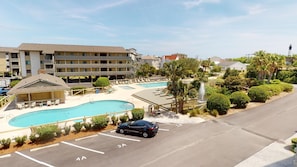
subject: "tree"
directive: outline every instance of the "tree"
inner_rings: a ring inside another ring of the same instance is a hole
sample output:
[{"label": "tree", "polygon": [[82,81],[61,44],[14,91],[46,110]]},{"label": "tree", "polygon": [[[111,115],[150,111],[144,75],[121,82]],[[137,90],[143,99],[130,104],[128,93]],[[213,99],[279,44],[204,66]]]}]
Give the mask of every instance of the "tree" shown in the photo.
[{"label": "tree", "polygon": [[244,79],[243,79],[239,76],[228,76],[225,80],[224,82],[224,86],[229,90],[232,92],[239,91],[239,90],[243,90],[244,88],[245,86],[246,88],[246,83]]},{"label": "tree", "polygon": [[139,69],[136,71],[136,75],[138,76],[147,77],[153,75],[156,71],[155,67],[152,66],[147,63],[140,65]]},{"label": "tree", "polygon": [[94,86],[97,87],[106,87],[110,85],[109,79],[106,77],[100,77],[95,81]]},{"label": "tree", "polygon": [[191,77],[197,72],[200,65],[200,63],[197,59],[191,58],[186,58],[177,60],[184,68],[185,72],[185,76],[190,77]]},{"label": "tree", "polygon": [[204,68],[204,71],[208,70],[206,69],[209,68],[211,63],[210,59],[206,59],[208,60],[204,60],[201,62],[201,66]]},{"label": "tree", "polygon": [[164,64],[164,69],[166,77],[169,79],[169,83],[167,88],[169,91],[173,96],[175,100],[175,104],[176,112],[178,112],[178,108],[181,109],[178,107],[179,101],[180,100],[184,98],[181,97],[180,89],[183,89],[183,85],[178,82],[183,78],[184,74],[184,70],[185,72],[183,65],[177,61],[173,61]]}]

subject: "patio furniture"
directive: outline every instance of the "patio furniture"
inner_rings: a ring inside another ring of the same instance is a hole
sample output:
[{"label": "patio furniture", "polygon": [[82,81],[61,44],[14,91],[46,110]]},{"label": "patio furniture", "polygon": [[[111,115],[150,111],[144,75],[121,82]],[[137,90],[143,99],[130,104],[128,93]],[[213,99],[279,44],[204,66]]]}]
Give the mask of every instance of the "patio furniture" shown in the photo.
[{"label": "patio furniture", "polygon": [[58,99],[55,100],[55,105],[56,105],[60,104],[60,100]]},{"label": "patio furniture", "polygon": [[36,106],[36,102],[32,102],[30,107],[32,108]]},{"label": "patio furniture", "polygon": [[18,103],[16,104],[18,109],[22,109],[24,106],[24,104],[22,103]]},{"label": "patio furniture", "polygon": [[47,102],[47,106],[51,106],[52,104],[51,100],[48,100]]}]

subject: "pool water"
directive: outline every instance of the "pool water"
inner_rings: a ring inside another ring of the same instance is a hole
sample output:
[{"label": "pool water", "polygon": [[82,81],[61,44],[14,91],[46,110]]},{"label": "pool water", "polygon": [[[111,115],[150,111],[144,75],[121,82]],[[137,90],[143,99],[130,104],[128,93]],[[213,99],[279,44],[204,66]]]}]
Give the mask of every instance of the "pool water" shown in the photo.
[{"label": "pool water", "polygon": [[120,88],[128,90],[134,89],[136,89],[130,86],[119,86]]},{"label": "pool water", "polygon": [[167,86],[167,82],[154,82],[150,83],[146,83],[136,84],[145,88],[149,88],[160,87],[166,87]]},{"label": "pool water", "polygon": [[28,113],[12,118],[9,122],[10,126],[21,127],[27,127],[53,123],[59,122],[71,119],[78,118],[87,117],[105,114],[109,114],[117,112],[123,112],[127,110],[130,110],[134,108],[134,105],[131,103],[126,101],[114,100],[103,100],[101,101],[96,101],[83,104],[74,107],[57,109],[53,109],[37,111]]}]

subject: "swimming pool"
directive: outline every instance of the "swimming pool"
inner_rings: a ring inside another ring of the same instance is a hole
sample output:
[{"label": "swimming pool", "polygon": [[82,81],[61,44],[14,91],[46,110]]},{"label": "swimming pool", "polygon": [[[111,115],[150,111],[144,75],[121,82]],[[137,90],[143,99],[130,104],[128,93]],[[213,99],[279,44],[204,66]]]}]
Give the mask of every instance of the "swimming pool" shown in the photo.
[{"label": "swimming pool", "polygon": [[136,89],[130,86],[118,86],[121,88],[127,90]]},{"label": "swimming pool", "polygon": [[149,88],[160,87],[166,87],[167,86],[167,82],[154,82],[150,83],[146,83],[136,84],[145,88]]},{"label": "swimming pool", "polygon": [[131,103],[126,101],[114,100],[102,100],[100,101],[96,101],[83,104],[74,107],[57,109],[51,109],[32,112],[28,113],[12,118],[9,122],[10,126],[21,127],[27,127],[53,123],[59,122],[75,118],[89,117],[92,116],[104,114],[108,114],[118,112],[123,112],[127,110],[130,110],[134,108],[134,105]]}]

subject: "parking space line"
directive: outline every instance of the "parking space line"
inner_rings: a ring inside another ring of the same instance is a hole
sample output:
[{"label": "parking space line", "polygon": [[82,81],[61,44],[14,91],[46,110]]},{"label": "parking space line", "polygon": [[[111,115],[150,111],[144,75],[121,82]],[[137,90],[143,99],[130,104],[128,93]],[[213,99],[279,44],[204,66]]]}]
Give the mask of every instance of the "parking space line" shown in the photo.
[{"label": "parking space line", "polygon": [[106,136],[110,137],[124,140],[128,140],[138,142],[142,141],[141,140],[129,138],[116,136],[103,133],[97,133],[100,135]]},{"label": "parking space line", "polygon": [[0,159],[3,158],[11,157],[11,154],[5,154],[7,155],[0,156]]},{"label": "parking space line", "polygon": [[50,167],[54,167],[55,166],[46,163],[33,158],[24,154],[17,151],[15,153],[20,155],[21,156],[22,156],[28,159],[43,165],[46,166]]},{"label": "parking space line", "polygon": [[104,154],[104,152],[99,151],[95,150],[80,146],[70,143],[63,141],[61,143],[75,147],[85,150],[97,153],[102,154]]},{"label": "parking space line", "polygon": [[169,129],[165,129],[159,128],[160,131],[167,131],[168,133]]},{"label": "parking space line", "polygon": [[88,136],[80,138],[75,139],[75,141],[78,141],[90,138],[99,136],[95,134],[95,135]]},{"label": "parking space line", "polygon": [[30,152],[37,151],[43,149],[52,147],[57,146],[59,146],[59,143],[55,143],[57,144],[48,145],[48,146],[41,147],[30,149]]}]

